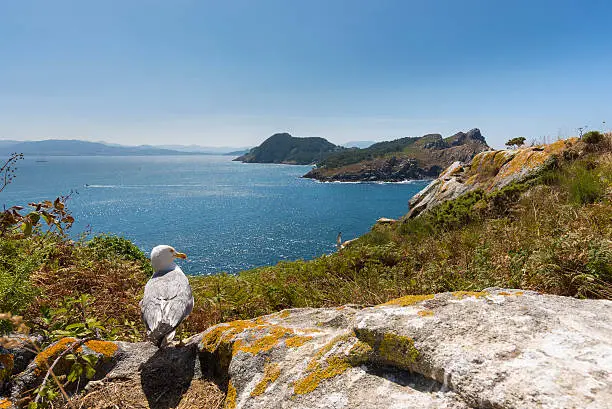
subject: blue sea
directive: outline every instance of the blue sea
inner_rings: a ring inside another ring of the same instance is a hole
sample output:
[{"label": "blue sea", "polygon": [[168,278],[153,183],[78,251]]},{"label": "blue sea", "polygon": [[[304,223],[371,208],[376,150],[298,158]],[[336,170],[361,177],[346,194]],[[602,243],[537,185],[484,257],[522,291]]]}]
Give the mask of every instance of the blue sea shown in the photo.
[{"label": "blue sea", "polygon": [[51,157],[28,157],[19,163],[15,180],[0,195],[0,203],[6,206],[50,199],[75,191],[67,205],[76,220],[70,234],[76,237],[84,232],[117,234],[128,238],[146,252],[158,244],[169,244],[190,257],[181,264],[185,273],[194,275],[235,272],[259,266],[272,265],[282,260],[310,259],[335,251],[336,235],[341,231],[344,240],[352,239],[367,232],[379,217],[398,218],[408,212],[408,200],[428,183],[423,181],[404,183],[321,183],[299,177],[309,170],[310,166],[238,163],[225,156]]}]

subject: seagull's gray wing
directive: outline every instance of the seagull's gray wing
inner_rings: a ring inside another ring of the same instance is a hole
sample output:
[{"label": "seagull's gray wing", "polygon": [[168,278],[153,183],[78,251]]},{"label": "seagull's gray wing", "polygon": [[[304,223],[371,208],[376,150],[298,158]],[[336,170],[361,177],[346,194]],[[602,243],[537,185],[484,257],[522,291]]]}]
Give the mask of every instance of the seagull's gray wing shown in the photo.
[{"label": "seagull's gray wing", "polygon": [[179,267],[169,272],[161,274],[156,273],[145,286],[145,293],[140,305],[143,319],[150,337],[154,341],[173,331],[191,312],[193,308],[193,298],[191,289],[188,280]]}]

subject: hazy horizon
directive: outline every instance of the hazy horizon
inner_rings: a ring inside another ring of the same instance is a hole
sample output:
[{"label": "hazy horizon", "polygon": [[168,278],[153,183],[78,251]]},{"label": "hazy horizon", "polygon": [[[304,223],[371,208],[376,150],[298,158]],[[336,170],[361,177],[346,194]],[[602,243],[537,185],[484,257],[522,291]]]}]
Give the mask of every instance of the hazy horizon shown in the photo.
[{"label": "hazy horizon", "polygon": [[579,126],[608,130],[612,81],[608,68],[612,59],[612,33],[608,28],[607,16],[612,15],[612,5],[606,2],[538,1],[493,2],[482,0],[456,1],[371,1],[317,0],[303,3],[274,0],[223,2],[180,0],[170,3],[139,0],[96,3],[62,0],[53,2],[36,0],[0,3],[0,36],[11,41],[0,43],[0,138],[21,140],[74,139],[128,145],[188,145],[236,147],[255,146],[276,132],[288,132],[295,136],[321,136],[336,144],[364,140],[381,141],[436,132],[446,136],[478,126],[491,146],[501,147],[509,137],[550,138],[573,136]]}]

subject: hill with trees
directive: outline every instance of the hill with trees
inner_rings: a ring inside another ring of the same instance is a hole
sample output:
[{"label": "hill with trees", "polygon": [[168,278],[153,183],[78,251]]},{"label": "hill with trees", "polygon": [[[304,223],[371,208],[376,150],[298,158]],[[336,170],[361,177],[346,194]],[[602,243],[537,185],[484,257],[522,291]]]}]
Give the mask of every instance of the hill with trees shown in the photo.
[{"label": "hill with trees", "polygon": [[330,154],[345,149],[327,141],[326,139],[318,137],[294,137],[287,133],[278,133],[271,136],[260,145],[252,149],[246,154],[238,157],[234,160],[246,163],[272,163],[285,164],[304,165],[313,164],[322,160]]},{"label": "hill with trees", "polygon": [[415,179],[428,179],[437,177],[441,171],[456,161],[466,162],[478,153],[490,149],[479,129],[473,129],[466,133],[460,132],[444,139],[440,134],[430,134],[419,137],[407,137],[390,141],[376,143],[365,149],[349,149],[334,153],[317,163],[317,167],[303,177],[326,181],[399,181]]}]

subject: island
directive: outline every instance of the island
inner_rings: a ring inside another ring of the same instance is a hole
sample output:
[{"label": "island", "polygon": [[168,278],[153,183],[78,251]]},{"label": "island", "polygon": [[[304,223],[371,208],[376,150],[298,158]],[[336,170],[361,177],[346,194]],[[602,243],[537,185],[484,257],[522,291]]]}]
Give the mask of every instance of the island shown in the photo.
[{"label": "island", "polygon": [[477,154],[491,149],[479,129],[474,128],[466,133],[460,132],[444,139],[440,134],[429,134],[419,137],[407,137],[390,141],[376,143],[365,149],[346,149],[329,155],[318,163],[315,168],[302,177],[325,181],[355,182],[360,181],[382,181],[395,182],[407,180],[430,179],[436,178],[441,172],[455,161],[468,162]]},{"label": "island", "polygon": [[252,149],[247,153],[233,160],[245,163],[272,163],[281,164],[304,165],[314,164],[324,159],[331,154],[345,150],[345,148],[336,145],[320,137],[294,137],[288,133],[276,133],[268,138],[260,145]]}]

